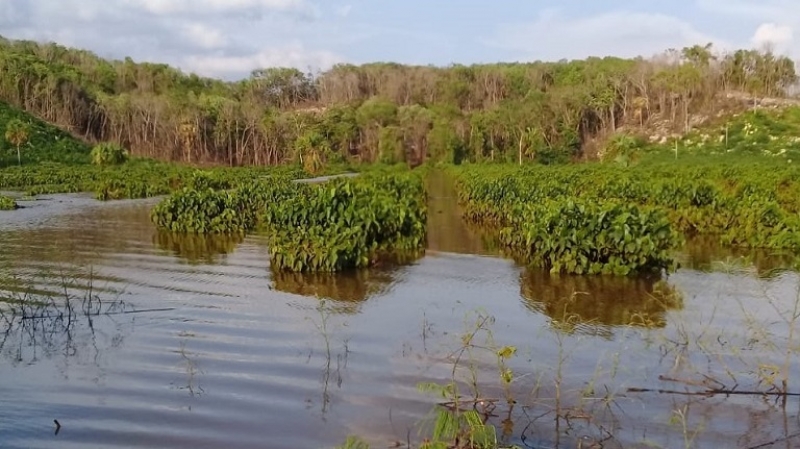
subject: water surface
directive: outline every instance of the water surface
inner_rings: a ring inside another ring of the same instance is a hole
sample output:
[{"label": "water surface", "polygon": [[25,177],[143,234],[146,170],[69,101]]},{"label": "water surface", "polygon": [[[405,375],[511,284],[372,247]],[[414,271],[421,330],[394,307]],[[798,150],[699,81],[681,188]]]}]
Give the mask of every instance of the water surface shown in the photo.
[{"label": "water surface", "polygon": [[[417,392],[418,382],[446,382],[453,375],[453,352],[484,317],[493,316],[489,333],[479,333],[480,344],[514,345],[518,353],[509,363],[516,375],[510,389],[517,403],[510,410],[500,401],[492,419],[508,442],[535,448],[574,447],[580,438],[604,440],[604,447],[683,447],[690,437],[695,447],[752,447],[784,438],[776,448],[800,443],[789,437],[800,431],[797,397],[782,403],[751,395],[712,396],[628,392],[628,387],[696,392],[699,382],[720,381],[727,388],[769,390],[770,371],[783,366],[789,325],[784,321],[796,298],[797,274],[775,269],[790,264],[785,256],[734,253],[697,244],[683,252],[683,269],[666,279],[620,279],[604,277],[554,277],[495,256],[478,234],[460,222],[451,189],[444,183],[432,186],[428,253],[416,263],[337,275],[305,275],[271,272],[263,235],[240,238],[180,238],[155,231],[148,218],[154,200],[99,203],[84,195],[49,195],[17,211],[0,213],[0,266],[5,294],[13,303],[31,291],[54,297],[60,306],[68,295],[76,317],[50,315],[24,319],[6,314],[0,318],[0,448],[174,447],[187,448],[332,448],[354,433],[381,448],[420,439],[416,429],[438,399]],[[477,374],[482,397],[502,398],[495,356],[489,351],[475,351],[471,369],[456,369],[460,381]],[[88,318],[80,308],[102,311]],[[797,356],[787,360],[797,374]],[[63,425],[57,435],[53,419]]]}]

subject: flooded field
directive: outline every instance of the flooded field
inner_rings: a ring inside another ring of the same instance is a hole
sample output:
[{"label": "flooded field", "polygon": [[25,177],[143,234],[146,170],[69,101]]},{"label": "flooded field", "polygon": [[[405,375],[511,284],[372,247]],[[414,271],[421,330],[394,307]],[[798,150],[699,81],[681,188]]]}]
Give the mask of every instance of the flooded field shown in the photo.
[{"label": "flooded field", "polygon": [[[421,381],[444,384],[456,374],[465,396],[477,398],[503,443],[531,448],[728,447],[734,448],[793,447],[800,445],[800,402],[798,398],[798,279],[791,256],[732,251],[695,241],[681,254],[682,268],[667,279],[552,276],[545,272],[526,269],[497,255],[480,235],[461,223],[452,193],[445,185],[432,185],[427,256],[411,264],[338,275],[302,275],[271,272],[264,238],[178,238],[157,232],[148,219],[154,200],[99,203],[83,195],[47,196],[38,201],[19,201],[25,209],[0,213],[0,265],[3,288],[12,305],[49,295],[54,303],[32,303],[22,315],[0,315],[0,448],[184,447],[189,448],[332,448],[354,434],[377,447],[401,447],[417,441],[439,397],[418,391]],[[500,361],[496,351],[507,346],[516,349],[514,356]],[[62,314],[67,296],[75,313]],[[514,374],[507,385],[501,380],[505,369]]]}]

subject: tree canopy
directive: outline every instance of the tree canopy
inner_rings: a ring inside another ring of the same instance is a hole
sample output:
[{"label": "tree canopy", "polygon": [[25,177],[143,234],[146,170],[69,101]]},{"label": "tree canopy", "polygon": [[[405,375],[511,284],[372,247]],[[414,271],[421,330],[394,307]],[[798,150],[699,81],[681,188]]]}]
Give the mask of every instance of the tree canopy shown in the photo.
[{"label": "tree canopy", "polygon": [[234,165],[260,165],[277,164],[310,154],[328,159],[422,161],[428,159],[552,162],[581,156],[590,141],[612,134],[621,127],[642,127],[654,120],[667,120],[679,130],[688,125],[690,114],[710,110],[730,90],[758,96],[781,96],[798,81],[793,60],[766,51],[742,50],[718,55],[709,44],[671,50],[654,59],[590,58],[576,61],[458,65],[443,67],[375,63],[362,65],[340,64],[322,73],[306,73],[290,68],[255,69],[248,78],[231,83],[188,74],[164,64],[101,59],[89,51],[27,41],[0,40],[0,98],[91,142],[112,142],[128,149],[131,155],[173,160]]}]

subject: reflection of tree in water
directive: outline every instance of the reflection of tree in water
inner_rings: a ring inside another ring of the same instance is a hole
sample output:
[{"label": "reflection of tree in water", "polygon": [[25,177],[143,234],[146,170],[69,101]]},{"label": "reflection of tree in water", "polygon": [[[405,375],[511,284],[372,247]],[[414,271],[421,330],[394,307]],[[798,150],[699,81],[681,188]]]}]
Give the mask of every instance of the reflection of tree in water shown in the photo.
[{"label": "reflection of tree in water", "polygon": [[800,260],[800,254],[787,251],[772,251],[768,250],[726,246],[721,244],[716,237],[712,236],[695,237],[687,241],[682,251],[682,256],[680,262],[682,267],[705,272],[736,270],[754,270],[757,276],[763,278],[769,278],[784,272],[796,269]]},{"label": "reflection of tree in water", "polygon": [[337,312],[351,314],[359,312],[360,303],[373,296],[386,293],[394,282],[395,270],[389,266],[386,267],[356,270],[334,273],[300,273],[276,270],[272,270],[272,284],[274,289],[285,292],[299,295],[316,297],[337,301],[331,305]]},{"label": "reflection of tree in water", "polygon": [[160,231],[153,236],[153,241],[155,245],[164,250],[172,252],[176,256],[185,259],[191,264],[211,264],[216,263],[219,256],[223,256],[233,252],[240,243],[244,240],[243,236],[238,234],[224,235],[223,234],[213,235],[184,234]]},{"label": "reflection of tree in water", "polygon": [[529,269],[521,277],[521,292],[527,307],[534,311],[548,316],[559,323],[561,327],[573,332],[602,333],[610,333],[608,327],[623,326],[652,327],[662,327],[666,325],[665,312],[683,307],[682,296],[666,282],[657,278],[643,278],[600,276],[565,276],[551,275],[548,271]]}]

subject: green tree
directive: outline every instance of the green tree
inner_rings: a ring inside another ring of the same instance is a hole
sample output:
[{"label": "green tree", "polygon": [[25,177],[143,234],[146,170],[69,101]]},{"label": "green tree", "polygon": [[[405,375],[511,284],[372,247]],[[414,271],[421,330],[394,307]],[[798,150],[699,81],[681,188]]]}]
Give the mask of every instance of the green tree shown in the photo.
[{"label": "green tree", "polygon": [[16,147],[18,159],[18,164],[21,165],[21,153],[20,148],[27,143],[30,137],[30,126],[19,119],[12,119],[6,124],[5,137],[7,141]]}]

